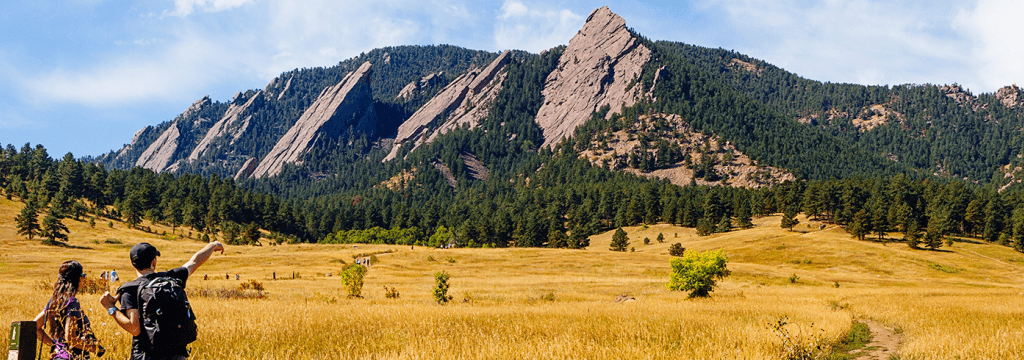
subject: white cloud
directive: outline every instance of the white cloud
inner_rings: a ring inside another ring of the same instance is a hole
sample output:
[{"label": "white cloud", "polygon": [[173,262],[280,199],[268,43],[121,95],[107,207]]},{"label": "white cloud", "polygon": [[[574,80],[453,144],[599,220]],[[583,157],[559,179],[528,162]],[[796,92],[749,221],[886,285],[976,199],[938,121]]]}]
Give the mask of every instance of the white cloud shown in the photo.
[{"label": "white cloud", "polygon": [[[17,82],[25,91],[26,100],[37,105],[59,102],[104,107],[119,106],[145,101],[191,101],[197,96],[212,94],[218,101],[216,90],[226,93],[251,88],[262,88],[273,77],[294,68],[328,66],[378,47],[397,45],[448,43],[473,47],[451,38],[467,38],[465,29],[473,27],[480,18],[464,6],[437,1],[394,0],[378,2],[309,0],[298,2],[277,2],[257,3],[243,16],[223,13],[213,17],[189,17],[157,18],[145,16],[140,20],[147,31],[136,38],[113,42],[107,53],[91,63],[75,64],[33,73],[21,70]],[[183,13],[221,9],[244,1],[178,1]],[[489,33],[483,36],[490,42]]]},{"label": "white cloud", "polygon": [[46,73],[22,78],[22,86],[29,90],[30,100],[37,104],[57,102],[83,104],[89,106],[115,106],[146,100],[173,100],[185,95],[201,92],[222,74],[228,72],[229,63],[217,62],[209,59],[228,59],[244,55],[232,53],[234,49],[223,48],[214,42],[197,37],[188,37],[155,53],[139,53],[110,58],[106,62],[82,69],[56,69]]},{"label": "white cloud", "polygon": [[992,92],[1000,87],[1012,84],[1024,85],[1024,67],[1021,62],[1024,57],[1024,43],[1021,39],[1020,21],[1024,16],[1024,2],[1013,0],[985,0],[979,2],[975,8],[961,12],[955,22],[955,28],[968,36],[973,41],[969,53],[969,63],[972,73],[973,82],[982,92]]},{"label": "white cloud", "polygon": [[584,18],[566,9],[538,9],[538,5],[529,6],[518,0],[505,0],[495,20],[494,40],[499,49],[520,49],[534,52],[538,52],[562,44],[567,44],[572,37],[582,26]]},{"label": "white cloud", "polygon": [[777,1],[759,0],[723,0],[717,3],[726,11],[733,26],[741,36],[749,37],[744,42],[747,46],[737,50],[773,63],[808,78],[825,81],[874,84],[929,83],[971,83],[971,78],[964,75],[961,69],[968,56],[964,50],[968,43],[967,39],[953,32],[952,23],[957,11],[964,6],[957,3],[929,4],[925,5],[873,0],[859,0],[847,1],[829,0],[809,5],[805,2],[790,0]]},{"label": "white cloud", "polygon": [[173,11],[165,12],[164,15],[178,16],[182,17],[190,15],[197,11],[204,12],[218,12],[233,9],[253,2],[250,0],[174,0],[175,8]]}]

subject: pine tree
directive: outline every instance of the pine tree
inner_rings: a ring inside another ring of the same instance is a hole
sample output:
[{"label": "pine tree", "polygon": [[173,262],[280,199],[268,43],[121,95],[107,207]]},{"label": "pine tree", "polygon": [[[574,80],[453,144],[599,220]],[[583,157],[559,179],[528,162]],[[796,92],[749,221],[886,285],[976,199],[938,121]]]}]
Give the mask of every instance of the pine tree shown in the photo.
[{"label": "pine tree", "polygon": [[719,222],[716,227],[716,231],[717,233],[721,233],[728,232],[732,227],[732,223],[729,217],[725,215],[723,215],[723,216]]},{"label": "pine tree", "polygon": [[23,208],[20,213],[15,219],[18,229],[18,234],[27,236],[29,240],[39,233],[40,227],[38,220],[38,216],[36,208],[33,202],[29,201]]},{"label": "pine tree", "polygon": [[750,206],[748,206],[746,202],[742,202],[740,206],[737,208],[736,215],[736,226],[742,229],[747,229],[753,227],[751,216],[751,211]]},{"label": "pine tree", "polygon": [[58,240],[65,241],[68,239],[67,233],[69,232],[68,228],[62,223],[61,219],[51,207],[51,210],[43,220],[41,229],[40,236],[46,238],[50,244],[55,244]]},{"label": "pine tree", "polygon": [[618,251],[625,252],[629,245],[629,240],[626,232],[622,228],[618,228],[614,234],[610,246],[611,246],[610,251]]},{"label": "pine tree", "polygon": [[787,208],[783,215],[781,222],[781,227],[789,229],[790,231],[800,222],[796,218],[796,211],[791,208]]},{"label": "pine tree", "polygon": [[872,232],[872,226],[870,217],[864,209],[861,209],[854,215],[847,227],[848,232],[859,240],[864,240],[866,236]]}]

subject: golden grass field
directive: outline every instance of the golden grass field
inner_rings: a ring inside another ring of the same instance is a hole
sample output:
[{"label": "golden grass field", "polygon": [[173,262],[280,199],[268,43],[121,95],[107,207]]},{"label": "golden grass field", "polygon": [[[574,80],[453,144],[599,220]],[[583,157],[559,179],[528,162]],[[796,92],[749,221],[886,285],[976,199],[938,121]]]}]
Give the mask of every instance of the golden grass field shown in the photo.
[{"label": "golden grass field", "polygon": [[[626,228],[635,252],[609,252],[610,232],[592,237],[589,250],[523,249],[432,249],[420,247],[368,245],[292,245],[253,247],[229,246],[224,255],[217,254],[190,279],[188,289],[228,289],[248,280],[262,281],[269,295],[265,299],[237,300],[192,296],[201,334],[193,347],[192,359],[775,359],[782,355],[781,339],[767,326],[785,316],[792,334],[817,334],[831,344],[845,336],[853,321],[869,318],[895,329],[901,337],[899,359],[1024,359],[1024,255],[1005,247],[966,239],[940,251],[912,250],[902,244],[855,240],[835,225],[819,231],[817,222],[805,220],[792,232],[779,228],[779,216],[755,219],[755,228],[699,238],[692,229],[662,225]],[[85,222],[65,221],[72,230],[70,244],[85,249],[45,246],[16,235],[12,220],[23,204],[0,199],[0,321],[31,320],[43,307],[51,291],[39,285],[53,281],[60,262],[70,259],[81,261],[90,277],[115,267],[123,280],[135,278],[126,253],[135,242],[149,241],[161,249],[160,271],[181,265],[204,244],[193,239],[165,240],[158,236],[98,220],[94,230]],[[725,249],[732,272],[707,299],[688,299],[685,293],[668,291],[669,245],[678,241],[689,250]],[[110,358],[126,359],[131,337],[111,322],[98,302],[99,295],[79,295]],[[396,252],[378,255],[380,262],[368,271],[362,299],[346,299],[339,276],[340,261],[352,262],[354,254],[392,249]],[[442,269],[451,275],[452,304],[441,306],[431,300],[432,274]],[[383,286],[395,287],[402,295],[397,299],[385,299]],[[612,300],[625,293],[637,300],[619,303]],[[659,232],[666,236],[665,244],[655,243]],[[154,230],[171,232],[169,228],[153,224]],[[117,239],[123,244],[108,244],[106,239]]]}]

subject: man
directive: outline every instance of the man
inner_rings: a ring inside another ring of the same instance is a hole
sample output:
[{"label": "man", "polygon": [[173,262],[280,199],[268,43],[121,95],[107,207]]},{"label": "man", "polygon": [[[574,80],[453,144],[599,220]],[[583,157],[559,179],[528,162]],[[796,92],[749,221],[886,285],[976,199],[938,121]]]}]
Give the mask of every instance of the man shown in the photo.
[{"label": "man", "polygon": [[[163,354],[146,353],[150,351],[149,339],[143,332],[139,309],[141,305],[138,296],[138,287],[154,277],[167,277],[179,279],[183,288],[188,277],[193,273],[211,257],[214,252],[218,251],[223,254],[224,248],[221,243],[215,241],[208,244],[201,250],[193,255],[191,259],[182,266],[165,272],[156,272],[157,258],[161,254],[156,248],[147,243],[139,243],[130,250],[130,257],[132,264],[136,271],[138,278],[123,285],[118,290],[119,298],[112,297],[108,292],[103,295],[100,301],[117,324],[133,336],[130,360],[182,360],[188,357],[188,349],[184,346]],[[114,306],[118,300],[121,305],[120,311]]]}]

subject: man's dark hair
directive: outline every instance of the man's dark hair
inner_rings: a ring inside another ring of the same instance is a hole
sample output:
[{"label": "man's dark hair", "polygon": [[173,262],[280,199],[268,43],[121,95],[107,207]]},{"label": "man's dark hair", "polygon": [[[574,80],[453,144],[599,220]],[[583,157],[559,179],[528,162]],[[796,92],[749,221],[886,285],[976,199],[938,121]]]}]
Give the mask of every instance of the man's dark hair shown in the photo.
[{"label": "man's dark hair", "polygon": [[155,258],[161,255],[159,251],[155,247],[148,243],[143,242],[135,245],[130,251],[130,256],[132,264],[137,270],[141,270],[149,268]]}]

